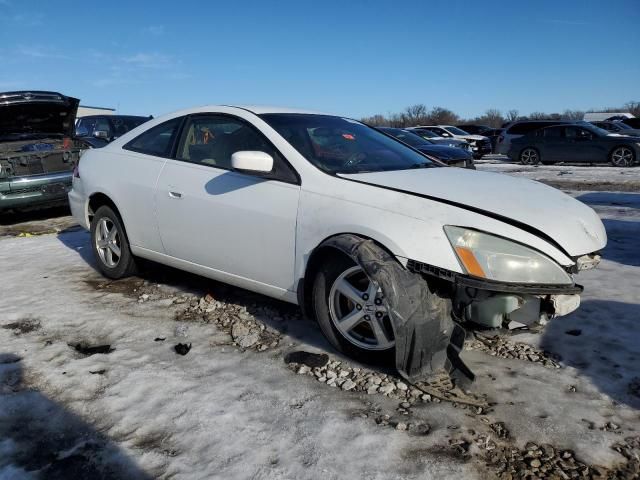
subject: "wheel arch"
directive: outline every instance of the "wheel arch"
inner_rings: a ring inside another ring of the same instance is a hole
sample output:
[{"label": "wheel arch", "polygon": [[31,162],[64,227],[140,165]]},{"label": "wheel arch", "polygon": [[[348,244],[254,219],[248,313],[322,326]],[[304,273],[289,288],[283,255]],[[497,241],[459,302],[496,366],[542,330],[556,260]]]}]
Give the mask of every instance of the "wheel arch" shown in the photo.
[{"label": "wheel arch", "polygon": [[330,235],[319,242],[309,255],[304,268],[304,276],[298,280],[297,289],[298,303],[304,315],[309,318],[313,318],[313,309],[311,308],[313,284],[317,271],[325,259],[333,255],[337,255],[348,256],[346,252],[336,246],[334,241],[340,237],[354,237],[358,239],[370,240],[394,258],[399,259],[388,247],[377,239],[360,233],[348,232],[343,232]]},{"label": "wheel arch", "polygon": [[96,211],[103,206],[109,206],[119,218],[123,228],[124,232],[123,232],[128,242],[128,237],[125,223],[120,210],[115,202],[110,196],[100,191],[97,191],[88,196],[88,202],[87,214],[88,218],[88,225],[91,225],[91,220]]}]

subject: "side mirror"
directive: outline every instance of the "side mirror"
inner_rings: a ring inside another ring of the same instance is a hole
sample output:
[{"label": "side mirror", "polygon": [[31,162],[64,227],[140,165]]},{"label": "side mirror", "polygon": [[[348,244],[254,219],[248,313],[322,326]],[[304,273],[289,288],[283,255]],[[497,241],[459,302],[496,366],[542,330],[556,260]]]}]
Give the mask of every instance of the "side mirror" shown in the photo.
[{"label": "side mirror", "polygon": [[93,136],[96,138],[102,139],[105,140],[109,140],[108,132],[104,130],[97,130],[93,132]]},{"label": "side mirror", "polygon": [[261,151],[239,151],[232,154],[231,159],[231,165],[234,170],[242,172],[263,173],[271,172],[273,168],[273,159],[271,155]]}]

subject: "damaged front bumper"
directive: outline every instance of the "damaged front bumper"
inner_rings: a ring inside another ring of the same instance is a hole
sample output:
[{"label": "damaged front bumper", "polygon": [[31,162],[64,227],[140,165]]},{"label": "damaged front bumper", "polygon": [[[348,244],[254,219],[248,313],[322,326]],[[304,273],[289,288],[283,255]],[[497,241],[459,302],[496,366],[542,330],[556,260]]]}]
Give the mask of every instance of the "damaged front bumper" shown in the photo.
[{"label": "damaged front bumper", "polygon": [[[489,328],[528,326],[538,323],[543,324],[553,318],[569,314],[578,308],[583,287],[577,284],[563,285],[521,284],[507,283],[475,278],[429,266],[409,259],[406,268],[412,272],[434,277],[447,282],[452,290],[451,295],[454,306],[454,314],[458,320],[478,324]],[[591,268],[598,264],[591,255],[593,260],[585,263]]]}]

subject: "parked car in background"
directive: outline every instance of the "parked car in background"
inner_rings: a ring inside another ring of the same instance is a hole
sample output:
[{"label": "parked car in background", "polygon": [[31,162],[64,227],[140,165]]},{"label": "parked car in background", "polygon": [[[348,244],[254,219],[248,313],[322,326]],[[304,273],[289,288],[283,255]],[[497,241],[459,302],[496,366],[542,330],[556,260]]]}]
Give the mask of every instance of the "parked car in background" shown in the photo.
[{"label": "parked car in background", "polygon": [[503,126],[503,131],[498,137],[494,153],[505,155],[508,155],[510,148],[511,141],[522,136],[541,128],[554,125],[573,123],[568,121],[538,120],[523,120],[508,123]]},{"label": "parked car in background", "polygon": [[433,132],[425,128],[415,127],[409,127],[404,130],[410,131],[429,141],[439,145],[441,145],[453,147],[460,148],[464,150],[471,151],[471,145],[467,141],[463,140],[456,139],[451,137],[446,138],[438,136]]},{"label": "parked car in background", "polygon": [[76,122],[75,133],[76,137],[82,139],[94,148],[100,148],[154,117],[150,116],[108,115],[92,115],[79,118]]},{"label": "parked car in background", "polygon": [[135,272],[136,258],[146,258],[299,305],[315,319],[334,348],[364,360],[395,358],[398,369],[411,379],[463,361],[456,354],[463,347],[464,331],[452,322],[476,322],[497,328],[513,319],[528,325],[576,310],[582,288],[574,283],[574,273],[597,265],[607,236],[600,218],[590,207],[556,189],[533,181],[495,173],[443,167],[397,140],[353,119],[276,107],[207,106],[179,111],[153,120],[104,147],[84,152],[69,198],[74,218],[91,232],[91,245],[99,271],[109,278],[123,278]]},{"label": "parked car in background", "polygon": [[483,133],[493,129],[488,126],[483,125],[467,124],[464,125],[456,125],[456,129],[457,128],[466,132],[470,134],[479,135],[486,135]]},{"label": "parked car in background", "polygon": [[632,117],[634,118],[623,118],[621,121],[626,124],[635,129],[640,129],[640,118]]},{"label": "parked car in background", "polygon": [[617,135],[585,122],[572,124],[549,126],[512,140],[508,154],[511,159],[519,161],[524,164],[535,165],[539,163],[550,164],[557,162],[567,162],[600,163],[609,162],[618,167],[630,167],[637,163],[640,158],[640,138]]},{"label": "parked car in background", "polygon": [[410,131],[401,128],[379,127],[377,129],[403,142],[419,151],[437,159],[450,166],[475,169],[474,160],[472,155],[469,151],[454,147],[442,145],[438,145]]},{"label": "parked car in background", "polygon": [[640,129],[635,129],[630,126],[622,121],[593,121],[592,124],[611,133],[617,133],[623,135],[640,136]]},{"label": "parked car in background", "polygon": [[63,204],[67,203],[67,194],[71,187],[72,170],[76,164],[82,149],[88,146],[82,142],[73,139],[74,122],[79,100],[56,92],[38,91],[15,91],[0,94],[0,212],[12,209],[23,209],[36,206]]},{"label": "parked car in background", "polygon": [[489,139],[485,136],[472,134],[453,126],[445,125],[438,125],[436,126],[420,126],[420,128],[425,128],[430,130],[436,134],[445,138],[454,138],[468,142],[471,146],[471,150],[475,159],[480,159],[483,155],[491,153],[491,144]]}]

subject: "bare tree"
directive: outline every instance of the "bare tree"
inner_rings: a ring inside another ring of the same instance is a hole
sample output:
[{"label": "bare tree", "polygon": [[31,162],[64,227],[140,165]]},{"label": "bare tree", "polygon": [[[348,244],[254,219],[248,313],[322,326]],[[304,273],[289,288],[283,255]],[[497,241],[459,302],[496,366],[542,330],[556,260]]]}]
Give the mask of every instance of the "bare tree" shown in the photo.
[{"label": "bare tree", "polygon": [[426,123],[435,124],[437,125],[440,124],[446,125],[458,123],[459,119],[458,115],[452,111],[448,109],[441,107],[435,107],[429,112]]},{"label": "bare tree", "polygon": [[507,112],[507,118],[506,116],[507,121],[511,122],[517,120],[519,117],[519,111],[516,109],[512,109]]},{"label": "bare tree", "polygon": [[636,117],[640,117],[640,101],[630,101],[625,104],[625,109]]},{"label": "bare tree", "polygon": [[405,108],[403,113],[404,117],[405,126],[414,126],[424,124],[427,119],[427,107],[423,104],[416,104]]}]

